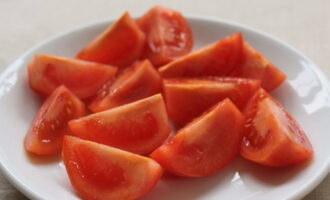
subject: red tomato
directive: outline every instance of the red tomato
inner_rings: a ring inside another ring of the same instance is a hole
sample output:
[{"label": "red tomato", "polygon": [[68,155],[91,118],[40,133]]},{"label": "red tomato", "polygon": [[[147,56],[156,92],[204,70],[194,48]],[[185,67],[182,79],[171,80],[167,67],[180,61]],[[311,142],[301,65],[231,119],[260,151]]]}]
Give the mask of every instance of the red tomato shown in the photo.
[{"label": "red tomato", "polygon": [[203,48],[199,50],[186,55],[182,57],[159,68],[159,72],[163,78],[187,77],[210,76],[226,76],[236,67],[242,62],[243,55],[242,53],[243,39],[241,33],[236,33],[222,40],[220,40]]},{"label": "red tomato", "polygon": [[249,99],[260,86],[260,82],[256,80],[236,78],[210,78],[192,79],[165,79],[164,82],[164,89],[163,89],[167,107],[170,118],[180,125],[183,125],[195,118],[220,101],[224,100],[226,98],[230,98],[235,105],[240,109],[244,108]]},{"label": "red tomato", "polygon": [[154,187],[160,178],[163,172],[161,166],[151,159],[97,143],[76,138],[71,136],[65,136],[63,144],[62,157],[71,183],[81,198],[91,200],[120,200],[137,199],[145,194]]},{"label": "red tomato", "polygon": [[266,92],[264,90],[260,89],[250,100],[245,109],[246,120],[245,125],[245,137],[242,144],[241,151],[242,156],[250,160],[263,165],[274,166],[284,166],[293,164],[307,160],[313,156],[312,147],[307,137],[299,125],[289,113],[285,109],[283,106]]},{"label": "red tomato", "polygon": [[243,48],[244,56],[244,62],[232,72],[231,73],[230,75],[240,77],[257,79],[261,81],[261,85],[265,90],[270,91],[274,89],[280,85],[286,78],[286,76],[268,60],[264,57],[258,52],[249,45],[250,44],[245,43]]},{"label": "red tomato", "polygon": [[64,85],[71,90],[74,94],[83,99],[91,97],[96,95],[98,91],[102,86],[104,84],[114,77],[118,69],[109,65],[105,65],[97,63],[84,61],[76,59],[60,57],[55,56],[38,54],[33,59],[29,64],[28,68],[29,76],[29,83],[31,88],[38,93],[42,95],[47,96],[53,92],[59,85]]},{"label": "red tomato", "polygon": [[179,12],[160,6],[155,6],[150,10],[143,16],[137,20],[138,25],[139,25],[146,35],[147,45],[145,56],[157,67],[166,64],[171,61],[176,59],[190,52],[192,48],[193,44],[192,32],[188,24],[184,18]]},{"label": "red tomato", "polygon": [[242,140],[242,132],[244,121],[244,117],[241,113],[229,99],[227,99],[219,103],[206,113],[196,119],[180,130],[164,144],[154,151],[151,155],[151,157],[161,164],[168,171],[177,175],[187,177],[201,177],[209,175],[218,171],[223,168],[235,159],[238,154]]},{"label": "red tomato", "polygon": [[96,98],[92,102],[89,107],[93,112],[97,112],[125,104],[156,94],[161,91],[161,79],[159,75],[152,65],[148,60],[146,60],[136,64],[131,67],[126,69],[112,84],[106,86],[101,90]]},{"label": "red tomato", "polygon": [[89,140],[115,147],[138,154],[148,154],[162,144],[168,136],[170,132],[170,129],[164,102],[161,95],[158,94],[129,104],[128,104],[115,108],[100,112],[78,119],[70,121],[69,125],[73,133],[80,138]]},{"label": "red tomato", "polygon": [[76,58],[85,60],[98,62],[106,64],[111,64],[122,68],[128,66],[141,56],[141,54],[145,46],[145,35],[135,22],[130,16],[128,12],[125,12],[121,18],[119,19],[86,46],[77,54]]},{"label": "red tomato", "polygon": [[85,107],[83,103],[75,96],[64,86],[60,86],[52,93],[42,105],[31,124],[29,131],[25,137],[24,144],[26,150],[32,153],[40,155],[47,155],[56,153],[60,152],[62,145],[63,136],[66,134],[70,134],[67,124],[69,120],[81,117],[85,115]]}]

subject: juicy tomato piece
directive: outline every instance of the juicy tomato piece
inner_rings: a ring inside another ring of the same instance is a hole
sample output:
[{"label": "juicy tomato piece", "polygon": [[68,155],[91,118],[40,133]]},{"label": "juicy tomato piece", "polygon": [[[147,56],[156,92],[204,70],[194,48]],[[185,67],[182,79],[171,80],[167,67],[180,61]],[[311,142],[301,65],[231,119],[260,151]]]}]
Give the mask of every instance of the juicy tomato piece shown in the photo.
[{"label": "juicy tomato piece", "polygon": [[129,103],[158,93],[161,91],[161,79],[158,73],[149,61],[145,60],[137,63],[123,71],[115,81],[111,84],[106,85],[99,91],[98,95],[88,107],[94,112],[98,112],[111,108]]},{"label": "juicy tomato piece", "polygon": [[180,176],[189,177],[201,177],[209,175],[220,170],[234,160],[239,153],[240,146],[242,142],[242,131],[244,123],[244,116],[228,98],[216,105],[209,111],[193,121],[180,130],[165,143],[154,151],[150,156],[154,159],[170,172]]},{"label": "juicy tomato piece", "polygon": [[29,78],[29,84],[32,89],[43,96],[47,96],[53,92],[59,85],[64,85],[80,98],[83,99],[95,96],[100,88],[111,79],[113,78],[117,71],[117,68],[107,65],[91,62],[84,61],[76,59],[60,57],[48,55],[38,54],[32,60],[29,64],[28,68]]},{"label": "juicy tomato piece", "polygon": [[91,61],[107,64],[115,65],[121,68],[128,66],[141,56],[141,54],[144,49],[145,45],[145,35],[136,23],[130,16],[128,12],[125,12],[121,18],[119,19],[82,49],[76,56],[76,58]]},{"label": "juicy tomato piece", "polygon": [[170,132],[170,128],[162,95],[158,94],[129,104],[128,104],[101,112],[96,113],[82,118],[70,121],[69,126],[74,134],[80,138],[89,140],[115,147],[138,154],[148,154],[162,144],[168,136]]},{"label": "juicy tomato piece", "polygon": [[282,105],[262,89],[261,89],[256,92],[247,105],[244,112],[246,116],[245,127],[245,137],[244,137],[241,149],[241,155],[247,159],[263,165],[272,166],[283,166],[290,165],[310,159],[313,153],[312,147],[306,135],[297,122],[285,109]]},{"label": "juicy tomato piece", "polygon": [[165,79],[163,82],[163,90],[166,102],[167,108],[170,118],[178,124],[183,125],[197,117],[220,101],[224,100],[225,98],[229,98],[239,109],[243,109],[249,98],[260,88],[260,82],[252,79],[232,78],[220,78],[208,77],[210,78],[191,79],[184,78],[182,79]]},{"label": "juicy tomato piece", "polygon": [[134,154],[104,145],[70,136],[65,136],[63,144],[62,156],[69,177],[72,185],[75,189],[81,198],[91,200],[120,200],[137,199],[144,195],[154,187],[160,178],[163,172],[162,167],[152,159]]},{"label": "juicy tomato piece", "polygon": [[192,32],[189,25],[182,15],[177,11],[160,6],[155,6],[147,12],[147,13],[137,20],[137,22],[140,27],[146,35],[147,46],[146,48],[145,57],[149,59],[153,64],[154,66],[158,67],[176,59],[190,52],[193,46],[193,41]]},{"label": "juicy tomato piece", "polygon": [[207,46],[197,51],[190,53],[159,68],[159,72],[163,78],[187,77],[210,76],[224,76],[228,75],[231,71],[241,63],[243,58],[243,39],[241,33],[236,33],[214,43]]},{"label": "juicy tomato piece", "polygon": [[249,45],[249,44],[245,42],[243,47],[244,57],[244,62],[232,72],[231,72],[230,76],[234,76],[248,78],[257,79],[261,81],[261,85],[265,90],[270,91],[278,87],[286,78],[285,74],[279,70],[279,69],[263,56]]},{"label": "juicy tomato piece", "polygon": [[30,128],[25,138],[24,143],[25,149],[29,152],[40,155],[46,155],[53,154],[57,153],[61,151],[63,136],[67,134],[71,134],[68,127],[67,123],[69,120],[81,117],[85,115],[85,107],[83,103],[73,94],[64,86],[60,86],[50,95],[42,105],[31,124]]}]

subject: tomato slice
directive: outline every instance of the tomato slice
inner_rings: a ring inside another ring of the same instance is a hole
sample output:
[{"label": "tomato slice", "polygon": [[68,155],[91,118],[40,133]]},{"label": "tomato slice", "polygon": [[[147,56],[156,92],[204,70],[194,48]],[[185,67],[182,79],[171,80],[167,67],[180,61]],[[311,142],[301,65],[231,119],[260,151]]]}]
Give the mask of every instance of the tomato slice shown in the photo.
[{"label": "tomato slice", "polygon": [[71,133],[68,128],[67,123],[69,120],[81,117],[85,115],[85,107],[83,103],[73,94],[64,86],[60,86],[50,95],[42,105],[31,124],[30,128],[25,138],[24,143],[25,149],[29,152],[40,155],[45,155],[54,154],[60,152],[62,145],[63,135]]},{"label": "tomato slice", "polygon": [[111,79],[113,78],[117,71],[117,68],[109,65],[105,65],[97,63],[84,61],[76,59],[60,57],[50,55],[38,54],[32,60],[29,64],[28,68],[29,76],[29,83],[31,88],[38,93],[44,96],[47,96],[53,92],[59,85],[64,85],[71,90],[74,94],[83,99],[95,96],[100,88]]},{"label": "tomato slice", "polygon": [[226,98],[230,98],[235,105],[242,110],[249,99],[260,87],[260,82],[256,80],[237,78],[221,78],[207,77],[209,78],[192,79],[194,78],[170,79],[165,79],[163,82],[164,85],[163,90],[166,102],[167,108],[170,118],[180,125],[183,125],[197,117],[220,101],[224,100]]},{"label": "tomato slice", "polygon": [[160,6],[155,6],[147,12],[147,13],[137,20],[138,25],[139,25],[146,35],[147,45],[145,56],[147,58],[152,62],[154,66],[158,67],[176,59],[190,52],[193,46],[193,41],[192,32],[187,22],[181,14],[177,11]]},{"label": "tomato slice", "polygon": [[307,160],[311,158],[313,153],[312,147],[306,135],[297,122],[285,109],[282,105],[261,88],[251,99],[247,105],[244,112],[246,116],[245,129],[245,137],[242,144],[241,151],[242,156],[250,160],[263,165],[272,166],[283,166],[295,164]]},{"label": "tomato slice", "polygon": [[151,159],[114,148],[93,142],[84,140],[70,136],[65,136],[63,144],[62,156],[69,177],[72,185],[75,189],[81,198],[91,200],[117,200],[136,199],[144,195],[153,188],[160,178],[163,172],[163,171],[160,165]]},{"label": "tomato slice", "polygon": [[244,123],[244,116],[229,99],[226,99],[219,103],[206,113],[193,121],[180,130],[164,144],[155,150],[151,155],[151,157],[161,164],[168,171],[177,175],[187,177],[201,177],[209,175],[220,170],[234,160],[239,153],[240,146],[242,141],[242,131]]},{"label": "tomato slice", "polygon": [[286,78],[285,74],[279,70],[279,69],[263,56],[249,45],[246,41],[243,48],[244,54],[244,61],[241,66],[236,68],[230,75],[233,76],[248,78],[257,79],[261,81],[261,85],[265,90],[270,91],[278,87]]},{"label": "tomato slice", "polygon": [[125,12],[120,19],[119,19],[82,49],[76,56],[76,58],[91,61],[114,65],[122,68],[128,66],[141,56],[141,54],[145,46],[145,35],[136,23],[131,17],[128,12]]},{"label": "tomato slice", "polygon": [[128,104],[101,112],[96,113],[82,118],[70,121],[69,125],[73,133],[80,138],[94,141],[100,143],[115,147],[138,154],[148,154],[162,144],[168,136],[170,132],[170,128],[162,95],[158,94],[129,104]]},{"label": "tomato slice", "polygon": [[207,46],[197,51],[190,53],[159,68],[159,72],[163,78],[187,77],[210,76],[224,76],[228,75],[231,71],[241,63],[243,58],[243,53],[242,49],[243,45],[243,39],[241,33],[236,33],[214,43]]},{"label": "tomato slice", "polygon": [[161,91],[161,79],[157,71],[153,67],[151,63],[147,60],[139,62],[127,69],[111,84],[107,85],[101,90],[100,90],[98,95],[88,107],[94,112],[98,112],[111,108],[129,103],[158,93]]}]

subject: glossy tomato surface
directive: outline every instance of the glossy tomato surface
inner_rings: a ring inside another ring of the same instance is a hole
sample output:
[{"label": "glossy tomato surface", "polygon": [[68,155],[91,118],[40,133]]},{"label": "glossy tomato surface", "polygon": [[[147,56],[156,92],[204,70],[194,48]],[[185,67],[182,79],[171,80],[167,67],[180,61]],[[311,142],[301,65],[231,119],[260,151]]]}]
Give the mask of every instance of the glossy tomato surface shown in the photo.
[{"label": "glossy tomato surface", "polygon": [[143,50],[145,46],[145,35],[136,23],[131,17],[127,11],[118,20],[111,25],[104,31],[82,49],[76,56],[76,58],[91,61],[114,65],[122,68],[128,66],[141,56]]},{"label": "glossy tomato surface", "polygon": [[250,160],[263,165],[274,166],[283,166],[295,164],[309,159],[312,157],[313,153],[312,147],[307,137],[296,120],[291,116],[281,104],[262,89],[259,89],[251,99],[246,107],[244,112],[246,116],[245,127],[245,136],[243,140],[241,151],[242,156]]},{"label": "glossy tomato surface", "polygon": [[60,86],[50,95],[42,105],[36,115],[31,124],[27,134],[25,137],[24,143],[25,149],[29,152],[40,155],[47,155],[56,153],[60,152],[62,146],[62,142],[64,135],[72,133],[69,130],[67,123],[69,120],[81,117],[85,115],[85,105],[64,86]]},{"label": "glossy tomato surface", "polygon": [[95,96],[100,88],[106,83],[114,77],[117,71],[117,68],[112,66],[93,62],[89,62],[76,59],[55,56],[42,54],[36,54],[29,64],[28,69],[29,84],[32,89],[43,96],[47,96],[53,92],[59,85],[64,85],[80,98],[83,99]]},{"label": "glossy tomato surface", "polygon": [[235,70],[230,73],[230,76],[234,76],[246,78],[256,79],[261,81],[261,85],[265,90],[270,91],[278,87],[286,78],[285,74],[278,69],[278,68],[252,47],[246,42],[243,46],[243,50],[244,60],[240,66],[235,68]]},{"label": "glossy tomato surface", "polygon": [[150,190],[151,190],[161,177],[163,171],[160,165],[151,159],[134,154],[104,145],[70,136],[65,136],[63,144],[62,156],[68,175],[73,186],[76,191],[81,198],[91,200],[120,200],[137,199],[144,195]]},{"label": "glossy tomato surface", "polygon": [[138,62],[121,73],[118,78],[100,90],[97,96],[89,106],[89,107],[93,112],[97,112],[105,110],[111,108],[129,103],[155,94],[161,92],[161,79],[158,73],[153,66],[148,60],[143,60],[145,61]]},{"label": "glossy tomato surface", "polygon": [[181,129],[172,137],[168,139],[166,143],[161,146],[152,153],[151,157],[161,164],[165,169],[174,174],[186,177],[201,177],[209,175],[219,171],[233,161],[239,153],[240,146],[242,141],[242,132],[244,121],[244,116],[229,99],[226,99],[219,103],[207,112]]},{"label": "glossy tomato surface", "polygon": [[260,82],[252,79],[232,78],[226,78],[206,77],[204,78],[187,78],[165,79],[163,82],[163,91],[168,111],[170,118],[180,125],[183,125],[195,118],[199,116],[204,112],[219,102],[228,97],[239,109],[243,109],[249,99],[260,86]]},{"label": "glossy tomato surface", "polygon": [[115,147],[138,154],[147,154],[151,152],[163,143],[170,133],[170,128],[165,106],[162,96],[159,94],[118,107],[101,112],[96,113],[82,118],[70,121],[69,125],[74,134],[78,137]]},{"label": "glossy tomato surface", "polygon": [[190,52],[193,46],[193,39],[192,32],[187,22],[181,14],[181,13],[171,9],[160,6],[155,6],[147,12],[147,13],[137,20],[137,22],[140,27],[146,35],[146,48],[144,56],[152,62],[154,66],[158,67],[165,64],[186,54]]},{"label": "glossy tomato surface", "polygon": [[211,76],[224,76],[228,75],[231,71],[241,63],[243,58],[243,39],[241,33],[237,33],[224,38],[226,39],[219,40],[213,43],[194,52],[188,54],[182,57],[159,68],[159,72],[163,78],[188,77]]}]

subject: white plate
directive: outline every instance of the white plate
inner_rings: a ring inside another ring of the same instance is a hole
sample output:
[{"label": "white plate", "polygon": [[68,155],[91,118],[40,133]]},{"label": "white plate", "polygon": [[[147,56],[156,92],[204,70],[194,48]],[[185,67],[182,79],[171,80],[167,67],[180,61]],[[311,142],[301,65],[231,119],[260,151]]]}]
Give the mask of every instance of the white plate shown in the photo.
[{"label": "white plate", "polygon": [[[172,177],[167,177],[161,180],[153,191],[143,199],[148,200],[156,199],[161,200],[181,200],[202,199],[206,200],[231,199],[249,199],[253,200],[264,199],[298,199],[304,196],[320,183],[330,170],[330,137],[329,133],[330,105],[330,93],[327,80],[317,66],[299,52],[288,45],[264,33],[240,25],[204,17],[189,16],[188,19],[194,34],[196,48],[236,32],[242,32],[247,41],[269,59],[287,75],[287,81],[273,93],[287,108],[296,118],[306,132],[315,150],[315,157],[310,163],[293,167],[277,169],[262,167],[239,158],[234,163],[215,175],[206,178],[192,179],[183,179]],[[40,104],[36,95],[28,88],[26,64],[35,53],[44,53],[65,56],[73,56],[90,40],[104,29],[112,21],[108,21],[73,30],[52,38],[34,47],[9,66],[0,78],[0,155],[1,169],[12,183],[27,196],[33,199],[61,200],[68,199],[78,199],[71,187],[64,168],[58,157],[49,158],[42,160],[27,156],[23,148],[22,141],[32,119]]]}]

